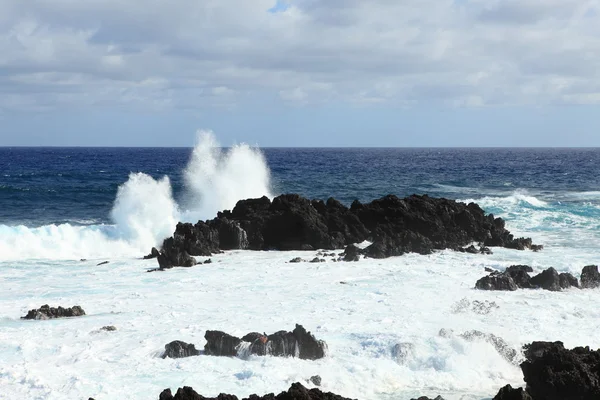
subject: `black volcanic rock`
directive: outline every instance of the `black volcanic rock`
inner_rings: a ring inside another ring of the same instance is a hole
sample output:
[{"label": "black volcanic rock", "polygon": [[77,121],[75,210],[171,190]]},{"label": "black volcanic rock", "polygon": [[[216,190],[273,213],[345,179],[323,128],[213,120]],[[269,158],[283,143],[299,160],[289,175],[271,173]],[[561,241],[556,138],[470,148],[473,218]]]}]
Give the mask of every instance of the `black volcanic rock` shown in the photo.
[{"label": "black volcanic rock", "polygon": [[165,351],[162,356],[162,358],[181,358],[200,355],[200,353],[193,344],[189,344],[181,341],[173,341],[165,346]]},{"label": "black volcanic rock", "polygon": [[[318,389],[308,389],[299,383],[293,383],[289,389],[277,395],[272,393],[261,396],[254,394],[241,400],[353,400],[328,392],[323,392]],[[165,389],[160,395],[159,400],[239,400],[235,395],[221,394],[215,398],[207,398],[198,394],[190,387],[184,387],[178,389],[174,397],[170,389]]]},{"label": "black volcanic rock", "polygon": [[86,315],[84,310],[79,306],[74,306],[70,308],[64,308],[60,306],[56,308],[50,306],[46,304],[38,309],[29,310],[26,316],[21,317],[21,319],[40,320],[54,319],[57,318],[74,317]]},{"label": "black volcanic rock", "polygon": [[205,348],[205,355],[226,356],[236,356],[245,350],[249,354],[253,354],[262,356],[267,355],[283,357],[297,357],[303,359],[316,360],[324,357],[326,352],[327,346],[325,342],[317,339],[300,325],[296,325],[295,329],[291,332],[281,331],[268,335],[255,332],[250,333],[241,338],[241,339],[219,331],[207,331],[205,337],[207,341]]},{"label": "black volcanic rock", "polygon": [[350,245],[346,246],[344,253],[343,260],[344,261],[348,262],[353,261],[359,261],[360,249],[351,243]]},{"label": "black volcanic rock", "polygon": [[560,278],[558,272],[554,268],[550,267],[539,274],[533,277],[530,281],[532,285],[537,286],[550,291],[561,291]]},{"label": "black volcanic rock", "polygon": [[505,387],[501,388],[499,392],[492,400],[533,400],[531,396],[522,388],[515,389],[510,385],[506,385]]},{"label": "black volcanic rock", "polygon": [[445,400],[440,396],[438,396],[434,398],[430,398],[425,396],[422,396],[416,399],[410,399],[413,400]]},{"label": "black volcanic rock", "polygon": [[[318,200],[311,201],[296,194],[285,194],[270,200],[266,197],[238,201],[233,210],[220,212],[215,219],[194,224],[179,223],[172,237],[164,241],[158,259],[161,269],[177,266],[191,266],[195,261],[192,256],[208,256],[221,250],[236,249],[269,250],[298,250],[337,249],[369,239],[373,244],[360,253],[373,258],[382,258],[401,255],[408,252],[428,254],[435,250],[448,249],[459,249],[474,242],[482,243],[486,246],[500,246],[518,249],[532,248],[531,239],[520,238],[516,239],[507,231],[503,220],[487,214],[475,203],[466,204],[447,199],[413,195],[402,199],[392,194],[365,204],[356,201],[348,208],[332,197],[325,202]],[[474,247],[468,251],[477,252],[490,250],[486,248],[478,251]]]},{"label": "black volcanic rock", "polygon": [[600,351],[594,351],[586,347],[577,347],[571,350],[565,349],[562,342],[534,342],[523,349],[527,360],[520,365],[527,385],[527,391],[534,400],[595,400],[600,399]]},{"label": "black volcanic rock", "polygon": [[531,282],[531,278],[528,273],[533,271],[532,267],[525,265],[515,265],[508,267],[504,272],[511,277],[519,288],[532,288]]},{"label": "black volcanic rock", "polygon": [[514,291],[518,289],[517,285],[513,279],[509,274],[493,272],[487,276],[482,278],[477,281],[475,287],[480,290],[487,290],[510,291]]},{"label": "black volcanic rock", "polygon": [[584,267],[582,271],[581,278],[581,288],[595,288],[600,287],[600,274],[598,270],[598,266],[594,265],[590,265]]}]

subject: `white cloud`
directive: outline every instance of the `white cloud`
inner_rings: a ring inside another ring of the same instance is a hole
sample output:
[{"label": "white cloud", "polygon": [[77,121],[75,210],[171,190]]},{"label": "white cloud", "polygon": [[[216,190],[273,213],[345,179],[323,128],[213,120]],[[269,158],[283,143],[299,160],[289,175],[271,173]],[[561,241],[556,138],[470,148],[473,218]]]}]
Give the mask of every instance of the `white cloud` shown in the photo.
[{"label": "white cloud", "polygon": [[275,94],[286,102],[315,103],[337,102],[399,105],[437,103],[465,106],[516,104],[600,103],[600,0],[340,0],[289,0],[275,12],[269,12],[276,0],[133,0],[126,2],[111,0],[55,0],[37,1],[3,0],[0,4],[0,108],[41,109],[98,105],[148,105],[163,108],[202,108]]}]

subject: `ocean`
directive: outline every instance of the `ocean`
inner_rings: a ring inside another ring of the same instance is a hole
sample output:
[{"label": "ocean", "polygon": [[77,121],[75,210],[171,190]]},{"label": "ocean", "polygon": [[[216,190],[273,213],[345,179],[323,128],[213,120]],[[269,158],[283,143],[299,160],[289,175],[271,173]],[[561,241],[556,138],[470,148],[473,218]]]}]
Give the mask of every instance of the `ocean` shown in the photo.
[{"label": "ocean", "polygon": [[[205,134],[195,148],[0,148],[0,399],[156,399],[163,389],[191,386],[206,397],[228,392],[239,396],[283,391],[297,380],[312,388],[307,379],[316,374],[322,376],[322,389],[357,399],[371,400],[443,395],[446,400],[491,399],[503,385],[524,386],[519,366],[506,360],[486,341],[466,341],[459,335],[471,329],[500,336],[515,350],[534,340],[561,340],[568,347],[583,345],[600,348],[600,290],[485,292],[474,290],[475,281],[485,275],[484,267],[499,269],[515,264],[528,264],[537,272],[549,267],[579,276],[584,265],[598,264],[600,235],[600,149],[384,148],[256,148],[243,145],[221,149],[214,137]],[[527,236],[545,247],[539,252],[494,249],[492,256],[441,251],[426,256],[413,254],[381,260],[364,260],[354,263],[289,264],[292,257],[313,258],[316,252],[277,252],[230,251],[210,257],[214,263],[156,273],[145,273],[157,263],[140,258],[174,231],[176,222],[213,218],[218,210],[231,209],[239,199],[294,192],[310,198],[334,197],[348,205],[354,200],[368,201],[391,193],[402,197],[414,193],[478,203],[485,211],[506,219],[506,227],[517,236]],[[164,345],[176,339],[204,347],[204,331],[215,328],[235,335],[293,329],[298,322],[329,345],[328,357],[317,361],[267,357],[232,358],[203,356],[172,360],[160,358]],[[45,321],[21,321],[28,310],[45,304],[84,307],[86,317]],[[391,351],[398,343],[410,343],[411,352],[404,358]],[[496,303],[486,313],[472,306],[475,301]],[[105,324],[118,327],[113,333],[100,330]],[[452,330],[456,335],[439,336],[440,329]]]}]

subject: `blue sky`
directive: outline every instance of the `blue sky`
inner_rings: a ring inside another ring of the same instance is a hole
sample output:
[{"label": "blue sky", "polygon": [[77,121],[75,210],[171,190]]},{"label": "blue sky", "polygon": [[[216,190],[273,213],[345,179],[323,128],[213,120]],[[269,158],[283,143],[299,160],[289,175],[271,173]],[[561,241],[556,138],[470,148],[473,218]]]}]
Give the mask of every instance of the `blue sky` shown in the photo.
[{"label": "blue sky", "polygon": [[368,2],[357,0],[240,0],[212,1],[185,0],[145,2],[50,0],[42,2],[4,1],[0,3],[0,132],[0,145],[113,146],[193,146],[197,129],[212,129],[223,145],[241,142],[270,146],[600,146],[600,3],[588,0],[375,0]]}]

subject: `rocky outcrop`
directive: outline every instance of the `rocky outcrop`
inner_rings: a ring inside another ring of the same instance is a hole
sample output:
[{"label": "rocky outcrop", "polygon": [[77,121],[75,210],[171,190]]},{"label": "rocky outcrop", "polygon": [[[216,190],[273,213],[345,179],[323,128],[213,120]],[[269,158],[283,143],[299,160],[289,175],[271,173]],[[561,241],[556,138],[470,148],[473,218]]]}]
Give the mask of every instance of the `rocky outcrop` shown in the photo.
[{"label": "rocky outcrop", "polygon": [[594,351],[586,347],[577,347],[571,350],[565,349],[562,342],[535,342],[525,347],[524,353],[527,360],[520,365],[524,375],[524,379],[527,384],[526,390],[534,400],[589,400],[600,399],[600,351]]},{"label": "rocky outcrop", "polygon": [[425,396],[422,396],[416,399],[410,399],[413,400],[443,400],[445,399],[440,396],[438,396],[434,398],[430,398]]},{"label": "rocky outcrop", "polygon": [[600,274],[598,270],[598,266],[594,265],[584,266],[581,276],[581,288],[587,289],[588,288],[596,288],[600,287]]},{"label": "rocky outcrop", "polygon": [[327,349],[327,345],[324,341],[318,340],[309,332],[308,332],[300,325],[296,325],[296,328],[292,332],[280,331],[270,335],[255,332],[249,333],[240,339],[220,331],[207,331],[205,337],[207,342],[204,349],[205,355],[224,356],[244,356],[252,354],[262,356],[267,355],[285,357],[297,357],[303,359],[316,360],[324,357]]},{"label": "rocky outcrop", "polygon": [[501,388],[499,392],[492,400],[533,400],[531,396],[522,388],[514,388],[510,385],[506,385],[505,387]]},{"label": "rocky outcrop", "polygon": [[194,344],[189,344],[182,341],[173,341],[166,345],[165,346],[165,351],[161,357],[163,358],[181,358],[200,355],[200,352],[195,348]]},{"label": "rocky outcrop", "polygon": [[[545,270],[532,278],[528,273],[534,271],[531,267],[524,265],[515,265],[509,267],[503,272],[492,271],[488,276],[482,278],[477,281],[475,287],[481,290],[504,290],[513,291],[519,288],[527,289],[532,288],[540,288],[551,291],[559,291],[573,287],[579,287],[579,282],[571,273],[559,273],[552,267]],[[582,273],[582,279],[584,279],[584,273]]]},{"label": "rocky outcrop", "polygon": [[[276,395],[272,394],[268,394],[261,396],[254,394],[241,400],[352,400],[329,392],[323,392],[318,389],[308,389],[299,383],[294,383],[288,390]],[[170,389],[166,389],[159,395],[159,400],[239,400],[235,395],[225,394],[221,394],[217,397],[213,398],[207,398],[200,395],[190,387],[184,387],[178,389],[174,397]]]},{"label": "rocky outcrop", "polygon": [[530,239],[522,238],[516,239],[507,231],[503,220],[487,214],[475,203],[466,204],[446,199],[414,195],[401,199],[392,194],[365,204],[356,201],[348,208],[332,197],[325,202],[318,200],[311,201],[295,194],[277,196],[271,201],[266,197],[238,201],[233,210],[220,212],[215,219],[194,224],[179,223],[172,237],[164,241],[158,259],[161,268],[194,265],[194,256],[205,256],[227,249],[278,250],[296,250],[339,249],[351,244],[368,240],[373,243],[363,250],[351,248],[346,254],[348,260],[355,260],[360,253],[373,258],[382,258],[401,255],[408,252],[428,254],[435,250],[448,249],[460,250],[476,241],[483,246],[478,252],[488,253],[489,249],[484,246],[499,246],[523,250],[535,248]]},{"label": "rocky outcrop", "polygon": [[86,315],[84,310],[79,306],[74,306],[70,308],[64,308],[60,306],[56,308],[50,306],[46,304],[38,309],[33,309],[28,311],[27,315],[21,317],[21,319],[38,320],[45,320],[58,318],[75,317]]}]

